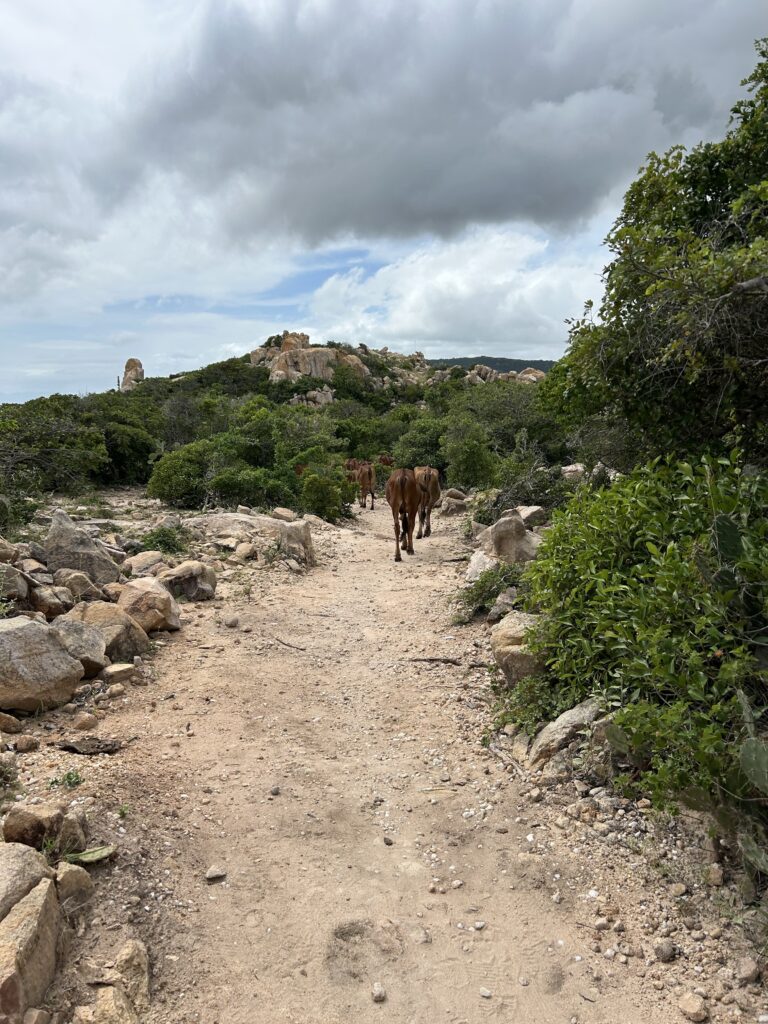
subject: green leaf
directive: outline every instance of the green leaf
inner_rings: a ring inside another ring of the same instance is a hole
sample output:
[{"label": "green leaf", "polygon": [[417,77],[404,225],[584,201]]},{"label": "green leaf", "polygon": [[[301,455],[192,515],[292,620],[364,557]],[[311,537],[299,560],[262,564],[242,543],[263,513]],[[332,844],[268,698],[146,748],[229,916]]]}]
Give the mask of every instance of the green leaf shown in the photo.
[{"label": "green leaf", "polygon": [[81,852],[71,853],[67,854],[65,858],[68,862],[78,864],[92,864],[101,862],[110,858],[115,854],[117,847],[113,845],[105,845],[97,847],[91,848]]},{"label": "green leaf", "polygon": [[762,793],[768,795],[768,744],[756,738],[751,737],[742,744],[740,755],[740,761],[743,772],[754,787]]},{"label": "green leaf", "polygon": [[763,846],[758,844],[752,836],[747,834],[740,834],[738,837],[738,845],[745,859],[762,873],[768,875],[768,850]]},{"label": "green leaf", "polygon": [[742,539],[738,524],[728,515],[720,514],[715,518],[712,529],[714,543],[719,556],[730,563],[736,562],[743,552]]}]

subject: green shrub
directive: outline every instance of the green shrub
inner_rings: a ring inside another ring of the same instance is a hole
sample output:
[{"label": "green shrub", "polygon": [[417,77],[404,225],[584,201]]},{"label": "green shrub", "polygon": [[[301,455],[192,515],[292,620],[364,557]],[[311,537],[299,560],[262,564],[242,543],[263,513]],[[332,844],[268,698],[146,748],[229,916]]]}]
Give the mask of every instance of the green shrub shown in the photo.
[{"label": "green shrub", "polygon": [[749,703],[762,710],[766,704],[768,624],[768,476],[745,473],[736,459],[703,460],[699,465],[653,462],[601,491],[580,490],[565,510],[559,511],[527,575],[531,589],[531,603],[544,617],[530,645],[544,662],[549,689],[547,718],[595,694],[615,716],[614,737],[659,804],[697,787],[738,798],[750,796],[749,787],[738,771],[738,751],[743,729],[738,693],[743,690]]},{"label": "green shrub", "polygon": [[349,482],[340,470],[330,470],[318,467],[312,467],[303,474],[300,501],[302,510],[332,522],[349,515],[351,502],[355,492],[355,486]]},{"label": "green shrub", "polygon": [[145,533],[141,540],[141,549],[145,551],[154,551],[158,550],[168,554],[178,554],[187,550],[189,539],[189,533],[181,527],[160,526]]},{"label": "green shrub", "polygon": [[209,495],[209,466],[213,453],[213,446],[209,440],[202,440],[191,443],[162,456],[154,465],[153,471],[146,490],[150,497],[158,498],[174,506],[195,508],[203,505]]},{"label": "green shrub", "polygon": [[486,428],[468,415],[464,415],[455,418],[451,417],[447,419],[440,441],[443,461],[447,466],[447,478],[449,485],[467,488],[488,486],[493,485],[499,459],[490,449]]},{"label": "green shrub", "polygon": [[509,587],[519,587],[522,576],[522,567],[517,564],[503,564],[484,571],[475,582],[461,589],[456,599],[458,608],[457,621],[468,622],[477,614],[491,609],[499,595]]}]

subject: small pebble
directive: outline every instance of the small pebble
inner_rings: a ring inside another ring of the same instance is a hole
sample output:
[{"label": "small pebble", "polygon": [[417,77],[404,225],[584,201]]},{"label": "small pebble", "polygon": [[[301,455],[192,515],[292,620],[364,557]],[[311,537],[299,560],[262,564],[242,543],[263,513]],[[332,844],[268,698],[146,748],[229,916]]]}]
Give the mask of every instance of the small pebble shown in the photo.
[{"label": "small pebble", "polygon": [[482,999],[489,999],[492,997],[492,993],[489,989],[485,988],[480,988],[479,993]]},{"label": "small pebble", "polygon": [[379,982],[374,982],[371,993],[373,1002],[378,1003],[382,1003],[387,999],[385,987]]},{"label": "small pebble", "polygon": [[227,874],[226,870],[219,865],[213,863],[206,871],[205,877],[208,882],[212,882],[221,880],[225,878]]}]

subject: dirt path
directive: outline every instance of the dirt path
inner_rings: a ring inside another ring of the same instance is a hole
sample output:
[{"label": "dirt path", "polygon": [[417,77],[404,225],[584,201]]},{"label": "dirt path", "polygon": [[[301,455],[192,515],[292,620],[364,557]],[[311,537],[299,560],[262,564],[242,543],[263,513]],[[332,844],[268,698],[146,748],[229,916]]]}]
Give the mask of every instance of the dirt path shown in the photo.
[{"label": "dirt path", "polygon": [[[535,818],[521,808],[514,783],[479,743],[488,694],[485,670],[470,665],[489,658],[483,627],[451,627],[447,598],[456,589],[460,543],[453,528],[438,519],[432,539],[418,544],[416,557],[394,564],[389,511],[383,504],[352,528],[316,533],[320,566],[305,576],[254,572],[250,599],[237,578],[223,584],[224,602],[190,609],[186,627],[155,660],[158,685],[136,697],[114,723],[133,715],[138,739],[123,761],[148,824],[147,847],[160,844],[168,853],[153,860],[147,849],[147,888],[134,915],[154,913],[151,935],[158,992],[149,1021],[217,1024],[345,1024],[387,1020],[396,1024],[649,1022],[673,1019],[643,998],[642,981],[626,967],[616,970],[589,952],[584,897],[544,859],[530,853]],[[208,886],[203,873],[214,862],[226,869],[225,881]],[[412,659],[435,656],[457,657],[461,667],[429,665]],[[375,1005],[370,991],[376,981],[386,988],[386,1001]],[[240,626],[228,629],[221,619],[237,613]],[[149,903],[168,890],[163,910]]]}]

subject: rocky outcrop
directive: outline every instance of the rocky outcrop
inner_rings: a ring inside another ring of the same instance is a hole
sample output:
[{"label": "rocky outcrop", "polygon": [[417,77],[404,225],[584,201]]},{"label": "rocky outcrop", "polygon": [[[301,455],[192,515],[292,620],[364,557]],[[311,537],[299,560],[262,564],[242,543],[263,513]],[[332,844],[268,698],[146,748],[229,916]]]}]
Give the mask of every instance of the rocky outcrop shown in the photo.
[{"label": "rocky outcrop", "polygon": [[140,552],[127,558],[122,567],[134,576],[155,575],[167,567],[164,552],[151,550]]},{"label": "rocky outcrop", "polygon": [[77,601],[103,600],[103,593],[88,577],[85,573],[69,569],[59,569],[54,574],[53,578],[56,586],[66,587]]},{"label": "rocky outcrop", "polygon": [[[340,366],[348,367],[363,380],[370,375],[370,371],[356,355],[334,348],[309,345],[309,335],[285,331],[277,344],[269,343],[251,352],[250,358],[252,365],[265,365],[270,369],[270,382],[288,381],[294,382],[304,376],[309,376],[326,381],[332,381],[334,372]],[[319,404],[326,404],[322,400]]]},{"label": "rocky outcrop", "polygon": [[508,686],[513,687],[522,679],[535,673],[540,667],[535,657],[529,650],[525,642],[526,633],[539,621],[537,616],[511,609],[491,631],[491,647],[496,661],[504,676]]},{"label": "rocky outcrop", "polygon": [[519,513],[514,510],[481,533],[478,538],[481,550],[508,563],[526,562],[535,558],[537,549],[542,539],[528,530]]},{"label": "rocky outcrop", "polygon": [[326,384],[322,389],[315,389],[307,391],[304,395],[297,394],[293,396],[288,404],[320,407],[331,404],[334,400],[335,396],[335,391]]},{"label": "rocky outcrop", "polygon": [[576,484],[581,482],[584,478],[586,474],[586,468],[583,464],[575,463],[561,467],[561,475],[567,482]]},{"label": "rocky outcrop", "polygon": [[[234,551],[240,543],[255,543],[265,553],[293,558],[307,566],[315,565],[315,557],[310,526],[303,518],[293,522],[285,522],[267,515],[235,513],[213,513],[206,515],[184,519],[184,527],[201,536],[211,538],[220,546]],[[168,574],[164,573],[159,578],[164,582]]]},{"label": "rocky outcrop", "polygon": [[0,620],[0,708],[33,711],[56,706],[68,702],[83,674],[83,665],[70,655],[59,638],[48,625],[23,616]]},{"label": "rocky outcrop", "polygon": [[134,656],[147,653],[150,649],[150,642],[144,630],[123,608],[108,602],[84,602],[75,606],[63,619],[84,622],[99,629],[105,642],[106,654],[114,661],[131,661]]},{"label": "rocky outcrop", "polygon": [[5,918],[13,907],[45,878],[53,878],[53,873],[43,855],[28,845],[7,841],[0,844],[0,921]]},{"label": "rocky outcrop", "polygon": [[193,601],[203,601],[213,599],[216,587],[216,575],[213,569],[201,561],[193,560],[187,560],[174,567],[161,572],[156,578],[173,596]]},{"label": "rocky outcrop", "polygon": [[118,606],[127,612],[142,628],[147,633],[159,630],[178,630],[180,626],[180,609],[169,589],[156,578],[149,576],[130,581],[123,587],[117,602]]},{"label": "rocky outcrop", "polygon": [[126,362],[122,381],[120,387],[120,392],[126,392],[131,391],[136,387],[138,383],[144,380],[144,370],[141,361],[137,358],[129,358]]},{"label": "rocky outcrop", "polygon": [[93,678],[110,663],[106,653],[106,643],[101,631],[96,627],[85,622],[61,617],[52,625],[51,630],[72,657],[81,662],[85,678]]},{"label": "rocky outcrop", "polygon": [[498,566],[499,562],[497,558],[489,556],[484,552],[479,550],[474,552],[471,558],[465,574],[465,580],[467,584],[472,584],[478,581],[478,580],[483,573]]},{"label": "rocky outcrop", "polygon": [[46,558],[48,570],[52,572],[63,569],[76,570],[85,574],[91,581],[101,585],[117,581],[120,576],[120,568],[112,558],[83,530],[77,528],[68,515],[60,508],[54,512],[45,544]]}]

